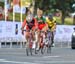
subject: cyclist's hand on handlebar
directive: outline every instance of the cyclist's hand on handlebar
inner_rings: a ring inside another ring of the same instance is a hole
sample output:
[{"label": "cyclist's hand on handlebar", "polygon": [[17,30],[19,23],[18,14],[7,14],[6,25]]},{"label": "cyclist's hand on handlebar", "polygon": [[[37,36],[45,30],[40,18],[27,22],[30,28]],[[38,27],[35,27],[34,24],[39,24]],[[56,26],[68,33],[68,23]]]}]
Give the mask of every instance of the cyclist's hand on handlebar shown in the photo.
[{"label": "cyclist's hand on handlebar", "polygon": [[22,29],[22,35],[24,35],[24,31]]},{"label": "cyclist's hand on handlebar", "polygon": [[35,31],[38,31],[38,28],[36,28]]},{"label": "cyclist's hand on handlebar", "polygon": [[21,27],[22,33],[21,31],[22,35],[24,35],[23,27],[22,29]]},{"label": "cyclist's hand on handlebar", "polygon": [[20,29],[23,31],[23,28]]}]

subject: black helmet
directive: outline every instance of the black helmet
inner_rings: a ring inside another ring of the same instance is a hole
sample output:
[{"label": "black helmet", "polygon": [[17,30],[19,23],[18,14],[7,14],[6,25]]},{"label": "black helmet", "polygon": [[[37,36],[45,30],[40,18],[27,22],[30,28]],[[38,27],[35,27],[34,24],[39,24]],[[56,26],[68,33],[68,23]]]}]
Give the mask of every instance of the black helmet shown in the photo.
[{"label": "black helmet", "polygon": [[50,20],[53,20],[53,14],[49,14],[48,17]]}]

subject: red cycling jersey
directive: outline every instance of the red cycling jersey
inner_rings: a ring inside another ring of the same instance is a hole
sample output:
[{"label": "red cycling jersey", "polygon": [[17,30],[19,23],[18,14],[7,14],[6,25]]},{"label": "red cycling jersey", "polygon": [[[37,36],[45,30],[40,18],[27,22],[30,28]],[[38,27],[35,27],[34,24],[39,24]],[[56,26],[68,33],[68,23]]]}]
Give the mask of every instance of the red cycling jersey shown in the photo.
[{"label": "red cycling jersey", "polygon": [[26,30],[30,30],[30,29],[34,30],[34,29],[38,28],[38,23],[36,19],[34,17],[33,20],[31,22],[27,22],[27,20],[25,19],[22,25],[22,27],[23,29],[26,25]]}]

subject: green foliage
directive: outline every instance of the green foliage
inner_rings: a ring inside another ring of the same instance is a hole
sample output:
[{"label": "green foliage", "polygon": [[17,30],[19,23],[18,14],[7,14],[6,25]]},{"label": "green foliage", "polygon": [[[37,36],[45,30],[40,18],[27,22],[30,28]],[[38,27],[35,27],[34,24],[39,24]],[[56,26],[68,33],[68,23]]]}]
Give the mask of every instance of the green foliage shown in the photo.
[{"label": "green foliage", "polygon": [[0,2],[0,7],[1,5],[4,9],[4,2]]},{"label": "green foliage", "polygon": [[[19,13],[15,13],[15,21],[21,21],[21,14]],[[8,20],[13,21],[13,13],[9,13],[9,17]],[[26,16],[25,14],[22,14],[22,18],[23,22]]]},{"label": "green foliage", "polygon": [[75,0],[35,0],[35,8],[40,7],[42,7],[44,11],[45,10],[58,9],[63,11],[64,9],[64,11],[68,10],[69,12],[73,11],[72,6],[74,2],[75,4]]}]

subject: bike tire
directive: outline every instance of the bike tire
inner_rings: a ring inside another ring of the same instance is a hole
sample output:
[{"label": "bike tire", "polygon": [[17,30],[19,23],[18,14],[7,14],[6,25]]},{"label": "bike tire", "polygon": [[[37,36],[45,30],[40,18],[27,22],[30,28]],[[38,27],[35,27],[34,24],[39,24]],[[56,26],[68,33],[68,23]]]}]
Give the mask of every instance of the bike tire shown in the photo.
[{"label": "bike tire", "polygon": [[33,55],[32,52],[32,48],[30,48],[30,52],[31,56]]},{"label": "bike tire", "polygon": [[26,50],[26,55],[29,56],[28,49],[27,47]]},{"label": "bike tire", "polygon": [[42,47],[41,50],[41,54],[44,54],[43,49]]},{"label": "bike tire", "polygon": [[51,45],[48,45],[47,49],[47,53],[51,53]]}]

